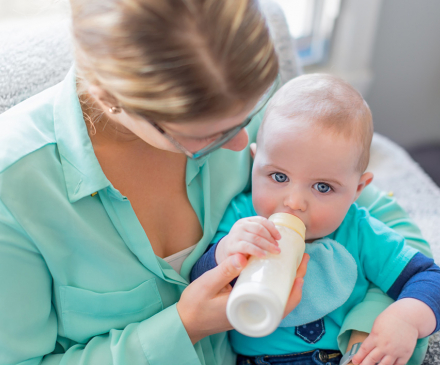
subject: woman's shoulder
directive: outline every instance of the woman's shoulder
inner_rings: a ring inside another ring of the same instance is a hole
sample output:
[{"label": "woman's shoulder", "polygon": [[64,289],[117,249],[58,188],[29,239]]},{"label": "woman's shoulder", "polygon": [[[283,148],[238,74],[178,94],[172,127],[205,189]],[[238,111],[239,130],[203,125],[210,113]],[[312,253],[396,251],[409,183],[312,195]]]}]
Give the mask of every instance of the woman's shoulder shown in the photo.
[{"label": "woman's shoulder", "polygon": [[0,174],[7,170],[16,163],[24,158],[48,145],[55,143],[54,122],[54,105],[59,86],[58,84],[18,104],[0,115]]},{"label": "woman's shoulder", "polygon": [[64,191],[66,188],[62,178],[62,169],[54,129],[54,106],[58,93],[58,87],[54,86],[22,102],[0,115],[0,201],[16,214],[18,209],[37,209],[43,200],[47,204],[60,194],[55,193]]}]

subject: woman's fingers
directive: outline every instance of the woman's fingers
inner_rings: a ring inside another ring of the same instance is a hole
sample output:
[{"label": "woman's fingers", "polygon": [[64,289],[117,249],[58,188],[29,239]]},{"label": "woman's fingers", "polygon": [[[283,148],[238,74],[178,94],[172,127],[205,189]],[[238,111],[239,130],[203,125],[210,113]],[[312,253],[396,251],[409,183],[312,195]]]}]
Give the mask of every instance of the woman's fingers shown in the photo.
[{"label": "woman's fingers", "polygon": [[247,263],[246,257],[242,254],[235,254],[230,256],[222,262],[216,267],[208,271],[198,278],[196,281],[204,288],[205,294],[208,298],[214,297],[222,291],[232,280],[238,276]]},{"label": "woman's fingers", "polygon": [[284,313],[283,318],[295,308],[300,303],[302,295],[302,289],[304,281],[304,277],[306,273],[307,269],[307,265],[310,257],[308,254],[304,254],[303,258],[297,270],[297,275],[294,282],[291,292],[287,301],[286,307]]},{"label": "woman's fingers", "polygon": [[304,253],[303,257],[299,266],[297,269],[296,278],[304,278],[306,274],[307,270],[307,266],[310,259],[310,255],[306,253]]},{"label": "woman's fingers", "polygon": [[304,279],[302,278],[296,278],[290,294],[286,304],[285,310],[283,316],[283,318],[295,308],[300,303],[302,295],[302,289],[304,281]]}]

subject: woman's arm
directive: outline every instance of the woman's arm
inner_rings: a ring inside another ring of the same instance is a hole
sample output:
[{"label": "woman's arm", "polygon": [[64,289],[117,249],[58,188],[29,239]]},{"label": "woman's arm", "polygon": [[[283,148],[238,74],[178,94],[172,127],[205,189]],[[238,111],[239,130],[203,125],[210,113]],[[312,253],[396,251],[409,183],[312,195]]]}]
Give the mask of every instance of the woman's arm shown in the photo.
[{"label": "woman's arm", "polygon": [[[198,364],[200,348],[194,347],[181,321],[175,304],[141,322],[130,324],[122,330],[112,330],[108,333],[91,338],[87,343],[73,345],[62,354],[64,350],[60,344],[67,342],[62,340],[57,344],[59,318],[64,314],[56,312],[52,302],[52,277],[43,257],[24,231],[5,206],[0,202],[0,364],[18,364],[24,362],[29,365],[44,364],[115,364],[121,365],[132,364]],[[58,354],[52,354],[56,347]]]},{"label": "woman's arm", "polygon": [[[407,243],[429,257],[433,257],[428,242],[423,238],[420,230],[397,202],[395,198],[381,191],[374,186],[369,185],[362,193],[356,203],[368,209],[371,216],[380,220],[400,234],[405,237]],[[371,284],[366,296],[363,301],[353,308],[348,314],[343,323],[338,339],[339,346],[342,352],[346,352],[354,343],[360,342],[365,339],[370,331],[377,316],[394,301],[384,293],[375,285]],[[414,354],[420,358],[420,364],[426,350],[427,340],[421,339],[418,344],[418,354]],[[418,360],[412,363],[418,363]]]},{"label": "woman's arm", "polygon": [[[57,313],[52,302],[52,275],[43,257],[33,242],[4,204],[0,200],[0,365],[23,364],[57,364],[62,363],[67,365],[82,364],[116,365],[139,364],[151,365],[174,364],[199,364],[211,361],[212,352],[206,350],[203,343],[196,343],[203,337],[230,329],[225,313],[227,297],[223,290],[233,278],[237,276],[246,263],[246,259],[238,255],[231,256],[207,275],[201,277],[184,290],[179,302],[138,323],[132,323],[121,329],[113,329],[106,333],[93,337],[85,343],[76,343],[59,335],[60,323],[63,313]],[[206,339],[205,347],[210,345],[212,339]],[[233,355],[230,351],[231,357],[224,359],[233,362]]]}]

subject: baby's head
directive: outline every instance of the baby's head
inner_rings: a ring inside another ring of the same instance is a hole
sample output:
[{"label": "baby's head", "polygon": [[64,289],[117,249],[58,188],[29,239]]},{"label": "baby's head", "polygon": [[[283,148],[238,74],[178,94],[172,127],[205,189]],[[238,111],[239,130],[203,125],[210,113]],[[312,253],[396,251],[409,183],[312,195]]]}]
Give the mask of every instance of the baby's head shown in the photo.
[{"label": "baby's head", "polygon": [[360,94],[346,82],[332,75],[314,74],[298,77],[284,85],[275,95],[269,104],[257,138],[257,146],[252,146],[252,150],[255,155],[252,178],[253,202],[256,212],[265,218],[276,212],[290,213],[301,219],[306,225],[306,239],[311,240],[323,237],[335,231],[342,222],[350,206],[357,198],[363,189],[372,181],[373,175],[365,171],[368,166],[373,127],[370,109]]}]

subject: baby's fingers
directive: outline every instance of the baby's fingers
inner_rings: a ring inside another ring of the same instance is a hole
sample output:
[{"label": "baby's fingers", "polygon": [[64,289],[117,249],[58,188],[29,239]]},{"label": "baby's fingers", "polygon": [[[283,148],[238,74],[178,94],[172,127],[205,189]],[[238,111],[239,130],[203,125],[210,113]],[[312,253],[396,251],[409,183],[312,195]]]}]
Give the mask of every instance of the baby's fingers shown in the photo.
[{"label": "baby's fingers", "polygon": [[274,226],[272,228],[273,223],[266,220],[264,218],[258,217],[264,220],[263,223],[255,221],[248,221],[243,228],[248,235],[246,237],[248,241],[253,243],[259,247],[270,252],[275,253],[274,248],[278,248],[278,243],[276,239],[272,235],[271,231],[267,228],[270,227],[278,232]]},{"label": "baby's fingers", "polygon": [[[245,254],[252,255],[260,258],[264,258],[267,254],[269,250],[269,249],[266,250],[254,244],[255,239],[251,239],[247,240],[245,239],[238,242],[238,247],[237,252],[239,252]],[[267,246],[274,246],[268,242],[264,243],[266,244],[259,244],[264,247]],[[274,249],[278,249],[275,246],[274,248],[270,248],[270,252],[276,250]]]},{"label": "baby's fingers", "polygon": [[[363,365],[375,365],[379,363],[382,365],[382,362],[381,362],[384,357],[384,353],[377,348],[375,348],[365,356],[365,357],[361,363]],[[359,363],[355,362],[355,358],[354,357],[352,361],[355,365]],[[393,363],[394,362],[390,363],[393,364]]]},{"label": "baby's fingers", "polygon": [[362,362],[366,357],[366,356],[370,354],[373,349],[375,348],[375,344],[374,344],[369,335],[362,344],[355,356],[353,357],[352,362],[352,363],[356,365],[360,364],[364,365],[367,364]]},{"label": "baby's fingers", "polygon": [[264,227],[268,234],[268,238],[272,239],[274,243],[278,243],[275,241],[281,239],[281,236],[279,232],[274,223],[263,217],[259,216],[255,216],[248,219],[249,224],[250,222],[254,223],[253,226],[253,230],[252,227],[249,231],[253,233],[259,233],[261,227],[257,227],[260,226]]},{"label": "baby's fingers", "polygon": [[277,244],[275,245],[272,240],[272,239],[268,237],[268,233],[266,234],[260,234],[248,232],[245,232],[243,236],[242,236],[244,241],[246,241],[250,243],[261,250],[276,254],[280,253],[280,249]]},{"label": "baby's fingers", "polygon": [[404,365],[407,363],[406,361],[402,362],[402,361],[393,356],[388,355],[383,357],[380,363],[380,365]]}]

